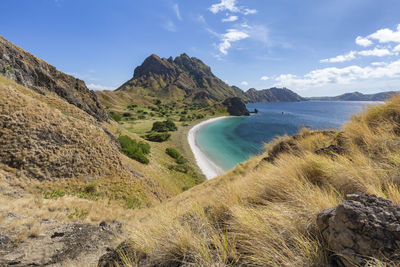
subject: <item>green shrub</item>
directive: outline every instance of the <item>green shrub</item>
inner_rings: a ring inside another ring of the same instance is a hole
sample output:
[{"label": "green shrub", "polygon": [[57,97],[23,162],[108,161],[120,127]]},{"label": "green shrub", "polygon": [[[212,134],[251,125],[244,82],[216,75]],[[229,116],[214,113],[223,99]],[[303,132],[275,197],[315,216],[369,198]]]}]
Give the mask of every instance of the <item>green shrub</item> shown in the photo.
[{"label": "green shrub", "polygon": [[175,159],[177,159],[182,156],[181,155],[176,149],[173,148],[166,148],[165,153],[166,151],[166,154]]},{"label": "green shrub", "polygon": [[139,141],[138,144],[139,145],[141,149],[144,154],[149,154],[150,152],[150,145],[147,143],[143,141]]},{"label": "green shrub", "polygon": [[187,163],[187,159],[182,156],[180,156],[177,160],[176,158],[176,163],[179,164],[183,164]]},{"label": "green shrub", "polygon": [[132,110],[138,106],[133,104],[132,105],[128,105],[127,108],[131,110]]},{"label": "green shrub", "polygon": [[111,118],[118,122],[120,122],[122,118],[123,117],[119,114],[115,112],[111,111],[110,110],[109,114]]},{"label": "green shrub", "polygon": [[121,115],[124,117],[130,117],[133,115],[131,113],[127,112],[126,112]]},{"label": "green shrub", "polygon": [[185,165],[170,165],[169,164],[168,169],[171,170],[187,174],[190,170],[191,170],[189,166]]},{"label": "green shrub", "polygon": [[152,132],[144,136],[145,139],[149,141],[158,142],[162,142],[166,141],[170,138],[171,134],[167,133],[160,133]]},{"label": "green shrub", "polygon": [[175,124],[171,119],[167,119],[166,121],[160,122],[154,122],[153,124],[152,131],[158,132],[162,132],[175,131],[177,130],[177,128]]},{"label": "green shrub", "polygon": [[12,71],[13,70],[12,66],[8,65],[9,66],[5,66],[4,69],[6,71]]},{"label": "green shrub", "polygon": [[187,159],[182,156],[176,149],[172,148],[167,148],[165,152],[171,157],[175,159],[177,164],[185,164],[187,161]]},{"label": "green shrub", "polygon": [[150,146],[148,143],[142,142],[136,142],[136,140],[134,140],[127,136],[120,136],[118,139],[121,145],[123,153],[129,157],[136,160],[141,163],[148,164],[149,160],[145,155],[149,153],[150,151]]}]

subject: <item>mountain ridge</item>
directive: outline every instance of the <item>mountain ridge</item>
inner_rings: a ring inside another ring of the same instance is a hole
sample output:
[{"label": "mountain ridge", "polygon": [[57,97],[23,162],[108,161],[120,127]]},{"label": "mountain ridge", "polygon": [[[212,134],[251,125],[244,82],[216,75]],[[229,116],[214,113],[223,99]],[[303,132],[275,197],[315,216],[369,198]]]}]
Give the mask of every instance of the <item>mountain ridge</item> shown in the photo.
[{"label": "mountain ridge", "polygon": [[310,97],[305,99],[309,100],[330,101],[383,101],[390,98],[398,93],[398,91],[388,91],[380,92],[373,94],[364,94],[357,91],[353,92],[351,92],[342,94],[337,96],[329,97]]},{"label": "mountain ridge", "polygon": [[304,101],[305,99],[296,93],[286,88],[281,88],[271,87],[273,88],[257,90],[254,88],[247,90],[244,94],[248,100],[248,102],[254,103],[259,102],[293,102]]},{"label": "mountain ridge", "polygon": [[87,88],[85,82],[70,75],[63,73],[50,64],[8,41],[4,38],[0,36],[0,73],[21,85],[29,88],[43,95],[50,93],[54,93],[67,102],[76,106],[95,118],[100,122],[109,120],[108,114],[99,102],[95,93]]},{"label": "mountain ridge", "polygon": [[235,86],[230,86],[217,77],[213,74],[211,68],[202,61],[194,57],[189,57],[185,52],[175,58],[162,58],[157,55],[153,54],[146,58],[141,65],[135,68],[133,77],[114,91],[117,92],[129,92],[143,96],[154,97],[160,97],[167,100],[202,101],[214,102],[223,101],[228,98],[233,97],[239,97],[246,102],[270,102],[293,101],[300,101],[305,99],[286,88],[273,88],[260,90],[250,89],[246,92]]}]

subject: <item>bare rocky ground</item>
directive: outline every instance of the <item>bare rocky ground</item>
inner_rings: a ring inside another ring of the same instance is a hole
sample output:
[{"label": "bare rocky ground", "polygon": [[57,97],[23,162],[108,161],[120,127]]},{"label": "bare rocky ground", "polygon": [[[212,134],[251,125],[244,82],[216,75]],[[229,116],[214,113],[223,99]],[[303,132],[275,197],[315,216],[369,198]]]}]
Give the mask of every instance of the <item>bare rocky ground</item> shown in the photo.
[{"label": "bare rocky ground", "polygon": [[[51,218],[39,219],[39,217],[32,218],[28,214],[24,214],[23,209],[17,211],[4,206],[0,211],[0,267],[7,266],[96,266],[99,258],[113,248],[123,237],[122,224],[119,222],[108,223],[104,221],[96,225],[82,222],[68,222],[57,220],[57,216],[56,212]],[[27,197],[27,193],[21,189],[2,184],[0,188],[1,203],[5,205],[9,202],[17,201]],[[43,206],[43,210],[47,209]]]},{"label": "bare rocky ground", "polygon": [[[112,241],[121,233],[120,229],[121,225],[117,223],[110,225],[104,222],[99,225],[93,225],[81,223],[62,223],[50,220],[40,222],[42,229],[41,234],[35,235],[31,235],[25,240],[19,243],[13,240],[6,235],[0,234],[0,266],[90,266],[96,264],[100,256],[107,252],[112,245]],[[17,217],[22,215],[8,213],[9,217]]]}]

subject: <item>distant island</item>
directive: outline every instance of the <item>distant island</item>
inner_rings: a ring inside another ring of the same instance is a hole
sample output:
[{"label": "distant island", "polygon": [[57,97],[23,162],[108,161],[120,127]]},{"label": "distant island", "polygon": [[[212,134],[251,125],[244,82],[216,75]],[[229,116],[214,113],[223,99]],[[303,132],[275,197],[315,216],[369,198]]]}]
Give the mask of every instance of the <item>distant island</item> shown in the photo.
[{"label": "distant island", "polygon": [[385,92],[381,92],[373,94],[363,94],[359,92],[346,93],[338,96],[328,97],[311,97],[305,99],[309,100],[328,101],[383,101],[390,98],[399,92],[395,91],[387,91]]}]

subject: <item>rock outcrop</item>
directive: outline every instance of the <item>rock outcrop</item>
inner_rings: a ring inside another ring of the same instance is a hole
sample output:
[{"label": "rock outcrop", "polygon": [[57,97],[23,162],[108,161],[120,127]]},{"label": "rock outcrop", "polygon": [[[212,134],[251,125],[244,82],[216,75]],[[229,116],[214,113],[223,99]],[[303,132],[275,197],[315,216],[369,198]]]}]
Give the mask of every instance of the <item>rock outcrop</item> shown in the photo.
[{"label": "rock outcrop", "polygon": [[24,86],[34,90],[42,94],[53,92],[61,98],[69,103],[74,105],[83,110],[100,121],[108,121],[108,115],[98,100],[96,94],[88,89],[83,81],[59,71],[53,66],[31,54],[13,44],[0,36],[0,73],[7,77]]},{"label": "rock outcrop", "polygon": [[183,54],[174,59],[171,57],[167,59],[153,54],[144,60],[144,62],[134,70],[133,78],[122,85],[116,91],[121,91],[130,92],[139,95],[153,97],[170,101],[184,100],[187,101],[221,101],[229,97],[238,96],[244,98],[243,91],[236,87],[232,87],[228,85],[213,74],[210,67],[205,64],[199,59]]},{"label": "rock outcrop", "polygon": [[327,246],[328,250],[333,252],[332,259],[337,264],[345,266],[354,266],[365,265],[370,259],[377,259],[386,263],[394,262],[399,262],[400,258],[400,207],[395,205],[389,200],[372,195],[358,194],[347,195],[346,199],[337,206],[323,211],[317,216],[317,224],[323,240]]},{"label": "rock outcrop", "polygon": [[228,113],[233,116],[248,116],[251,114],[250,113],[247,109],[245,104],[240,97],[233,97],[225,100],[224,100],[223,104],[227,109]]}]

